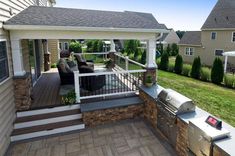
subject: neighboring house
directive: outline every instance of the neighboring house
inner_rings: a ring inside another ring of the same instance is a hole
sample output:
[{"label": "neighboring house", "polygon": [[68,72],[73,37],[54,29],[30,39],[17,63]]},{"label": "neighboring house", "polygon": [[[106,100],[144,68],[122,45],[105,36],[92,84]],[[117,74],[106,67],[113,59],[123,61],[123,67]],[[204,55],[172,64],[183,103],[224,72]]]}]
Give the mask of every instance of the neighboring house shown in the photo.
[{"label": "neighboring house", "polygon": [[[15,118],[15,110],[14,93],[13,74],[12,49],[18,47],[12,47],[9,38],[9,32],[2,28],[3,23],[20,12],[26,8],[31,5],[49,6],[53,6],[56,0],[23,0],[25,1],[19,0],[0,0],[0,56],[0,126],[1,124],[0,131],[0,155],[3,155],[7,148],[10,142],[10,135],[12,131],[13,127],[13,122]],[[22,49],[23,50],[28,48],[27,42],[22,41],[23,44]],[[23,56],[26,60],[30,58],[23,54]]]},{"label": "neighboring house", "polygon": [[178,44],[180,40],[180,39],[176,33],[172,28],[170,31],[169,29],[169,33],[164,33],[162,37],[161,38],[157,40],[157,45],[162,44],[164,49],[168,46],[169,43],[170,45],[174,43]]},{"label": "neighboring house", "polygon": [[[179,53],[182,55],[185,62],[192,63],[195,57],[200,56],[203,65],[212,66],[213,62],[216,57],[220,57],[224,62],[224,58],[222,55],[223,52],[230,51],[235,51],[235,19],[234,21],[235,15],[235,0],[219,0],[211,12],[201,29],[201,31],[193,32],[186,32],[185,34],[179,43]],[[235,66],[235,58],[230,57],[228,61],[230,65]]]}]

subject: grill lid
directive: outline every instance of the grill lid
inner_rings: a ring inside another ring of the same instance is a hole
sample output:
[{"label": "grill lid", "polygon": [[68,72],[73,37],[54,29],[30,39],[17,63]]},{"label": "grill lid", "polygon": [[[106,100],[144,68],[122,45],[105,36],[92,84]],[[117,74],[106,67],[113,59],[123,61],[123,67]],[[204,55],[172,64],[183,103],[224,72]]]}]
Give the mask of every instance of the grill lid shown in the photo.
[{"label": "grill lid", "polygon": [[192,100],[177,92],[171,89],[163,89],[158,96],[158,100],[160,101],[160,104],[163,104],[165,108],[166,107],[175,113],[176,115],[188,112],[192,112],[195,111],[195,106]]}]

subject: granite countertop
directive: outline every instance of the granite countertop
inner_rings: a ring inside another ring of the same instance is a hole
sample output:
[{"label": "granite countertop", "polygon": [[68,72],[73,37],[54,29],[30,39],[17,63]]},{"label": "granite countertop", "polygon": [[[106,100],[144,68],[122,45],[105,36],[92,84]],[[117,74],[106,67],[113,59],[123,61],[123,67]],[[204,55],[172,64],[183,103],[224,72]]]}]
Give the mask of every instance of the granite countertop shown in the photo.
[{"label": "granite countertop", "polygon": [[[229,138],[214,142],[214,145],[218,147],[222,150],[226,152],[228,154],[232,156],[234,155],[235,156],[235,128],[225,122],[223,122],[223,127],[229,131],[230,131],[230,136]],[[211,114],[197,107],[196,106],[195,112],[185,113],[187,114],[178,115],[178,119],[179,118],[186,123],[189,123],[189,121],[196,118],[207,117]],[[146,86],[141,86],[140,89],[146,93],[151,97],[154,99],[156,99],[158,95],[161,91],[164,88],[158,85],[154,85],[154,86],[150,88],[144,87]]]}]

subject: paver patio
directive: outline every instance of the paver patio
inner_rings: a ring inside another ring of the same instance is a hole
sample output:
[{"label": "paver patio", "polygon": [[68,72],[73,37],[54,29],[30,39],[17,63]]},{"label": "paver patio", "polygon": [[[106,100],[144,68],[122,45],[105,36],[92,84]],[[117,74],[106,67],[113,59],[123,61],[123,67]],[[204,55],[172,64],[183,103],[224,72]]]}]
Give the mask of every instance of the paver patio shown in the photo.
[{"label": "paver patio", "polygon": [[129,120],[123,122],[101,126],[94,128],[90,128],[84,131],[69,134],[50,137],[19,143],[12,145],[8,151],[7,156],[165,156],[176,155],[171,147],[163,140],[159,136],[154,134],[144,121]]}]

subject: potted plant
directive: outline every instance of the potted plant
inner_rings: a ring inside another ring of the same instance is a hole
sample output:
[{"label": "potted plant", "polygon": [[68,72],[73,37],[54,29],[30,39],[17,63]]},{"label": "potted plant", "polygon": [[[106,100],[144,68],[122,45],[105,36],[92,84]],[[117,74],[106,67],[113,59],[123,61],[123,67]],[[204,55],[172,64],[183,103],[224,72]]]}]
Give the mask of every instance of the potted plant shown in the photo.
[{"label": "potted plant", "polygon": [[151,87],[153,84],[152,76],[151,75],[147,75],[145,82],[145,84],[147,87]]},{"label": "potted plant", "polygon": [[65,95],[63,95],[61,99],[61,103],[65,105],[71,105],[76,103],[76,95],[75,90],[73,90],[71,91]]},{"label": "potted plant", "polygon": [[104,63],[107,69],[111,69],[115,67],[114,61],[111,59],[107,59]]}]

